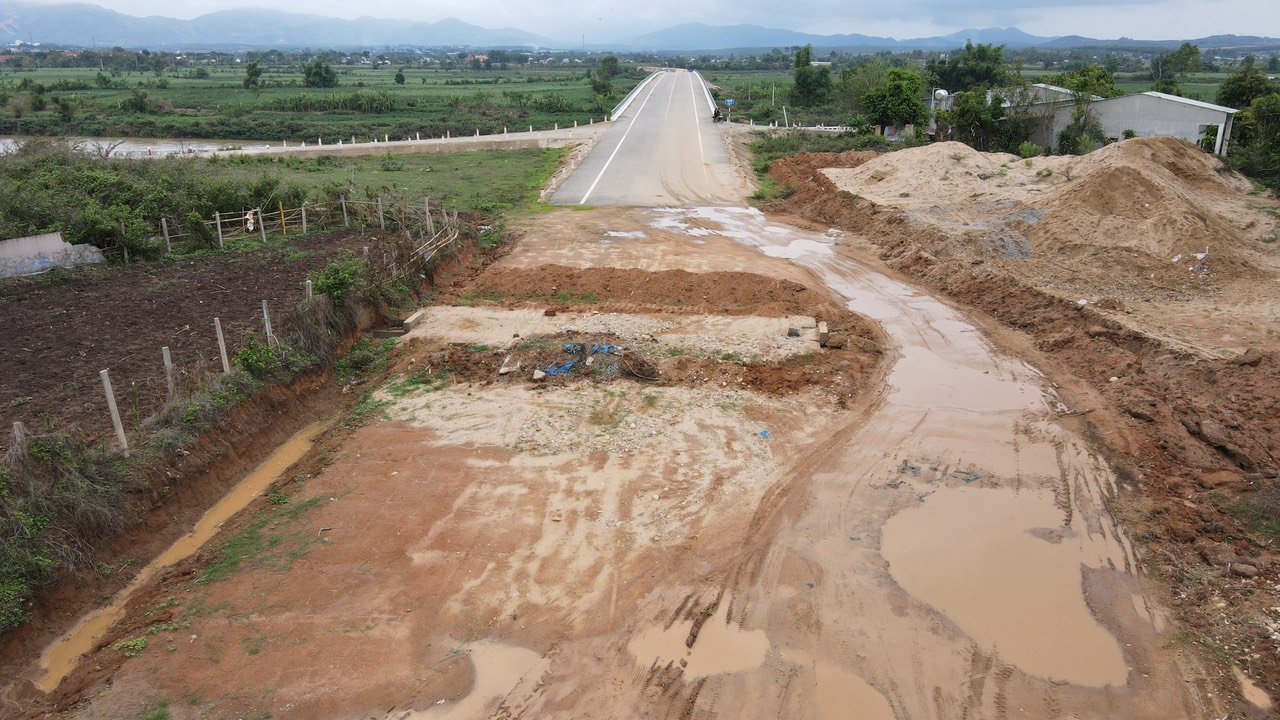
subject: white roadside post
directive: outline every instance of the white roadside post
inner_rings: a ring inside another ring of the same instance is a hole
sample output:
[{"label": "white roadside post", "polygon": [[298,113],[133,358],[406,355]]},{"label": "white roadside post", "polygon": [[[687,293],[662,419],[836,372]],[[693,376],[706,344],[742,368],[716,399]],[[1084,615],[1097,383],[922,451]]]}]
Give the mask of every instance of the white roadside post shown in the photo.
[{"label": "white roadside post", "polygon": [[268,303],[265,299],[262,301],[262,305],[264,320],[264,327],[268,345],[274,347],[277,343],[276,339],[273,333],[269,314]]},{"label": "white roadside post", "polygon": [[118,442],[126,457],[129,455],[129,451],[128,442],[117,405],[108,370],[104,369],[100,371],[100,375]]},{"label": "white roadside post", "polygon": [[221,361],[224,374],[230,373],[231,369],[222,327],[220,322],[220,318],[214,317],[215,330],[219,347]]},{"label": "white roadside post", "polygon": [[169,346],[162,346],[162,353],[163,364],[165,372],[168,390],[168,397],[170,402],[175,402],[177,395],[177,391],[174,374],[174,366],[172,362],[170,350]]}]

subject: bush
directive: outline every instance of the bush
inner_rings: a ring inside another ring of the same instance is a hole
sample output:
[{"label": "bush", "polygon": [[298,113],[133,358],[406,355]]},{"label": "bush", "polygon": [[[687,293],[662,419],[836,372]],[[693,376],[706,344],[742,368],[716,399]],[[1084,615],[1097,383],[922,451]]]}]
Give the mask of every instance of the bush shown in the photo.
[{"label": "bush", "polygon": [[1125,129],[1122,133],[1123,139],[1132,139],[1137,137],[1136,131],[1129,129]]},{"label": "bush", "polygon": [[1042,154],[1043,150],[1040,146],[1028,140],[1021,143],[1018,149],[1018,153],[1023,159],[1028,159]]},{"label": "bush", "polygon": [[280,359],[273,348],[260,341],[255,336],[250,336],[245,347],[236,353],[233,363],[235,367],[256,378],[262,378],[272,373],[281,367]]},{"label": "bush", "polygon": [[365,283],[368,269],[368,263],[349,255],[329,263],[320,271],[309,276],[315,292],[328,295],[336,306],[341,306],[345,301],[350,290]]}]

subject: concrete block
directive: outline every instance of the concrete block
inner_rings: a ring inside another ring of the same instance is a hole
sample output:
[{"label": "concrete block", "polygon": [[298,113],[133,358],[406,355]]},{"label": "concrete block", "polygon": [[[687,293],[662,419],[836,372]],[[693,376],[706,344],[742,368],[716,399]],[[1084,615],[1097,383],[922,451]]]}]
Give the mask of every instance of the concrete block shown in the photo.
[{"label": "concrete block", "polygon": [[425,319],[425,309],[420,309],[412,314],[402,322],[406,331],[413,329]]},{"label": "concrete block", "polygon": [[825,347],[829,341],[830,335],[828,326],[826,322],[819,322],[817,325],[817,337],[819,344]]}]

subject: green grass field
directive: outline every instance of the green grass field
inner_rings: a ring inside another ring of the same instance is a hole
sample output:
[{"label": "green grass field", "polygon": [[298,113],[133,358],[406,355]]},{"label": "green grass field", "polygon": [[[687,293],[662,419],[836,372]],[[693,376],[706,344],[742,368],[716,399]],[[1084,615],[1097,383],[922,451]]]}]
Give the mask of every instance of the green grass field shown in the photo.
[{"label": "green grass field", "polygon": [[[129,73],[106,77],[112,87],[101,86],[97,69],[50,69],[4,72],[0,77],[0,133],[24,135],[76,135],[312,141],[322,137],[329,143],[354,135],[362,137],[461,134],[502,132],[503,127],[544,129],[601,119],[639,80],[640,75],[615,78],[611,97],[598,99],[585,79],[585,71],[571,68],[474,71],[406,68],[404,85],[394,83],[395,68],[337,68],[338,88],[304,88],[301,70],[295,67],[267,68],[262,77],[264,87],[256,92],[243,88],[244,70],[238,67],[208,68],[208,78],[197,78],[187,70],[158,77],[150,73]],[[33,84],[44,87],[44,93],[33,92]]]},{"label": "green grass field", "polygon": [[308,159],[285,156],[238,156],[215,160],[198,160],[196,167],[211,177],[246,185],[259,182],[264,175],[298,187],[315,200],[336,194],[357,198],[381,196],[409,201],[431,198],[433,203],[457,209],[490,212],[531,210],[538,200],[541,189],[557,168],[566,151],[562,149],[529,149],[458,153],[443,153],[350,157],[323,157]]}]

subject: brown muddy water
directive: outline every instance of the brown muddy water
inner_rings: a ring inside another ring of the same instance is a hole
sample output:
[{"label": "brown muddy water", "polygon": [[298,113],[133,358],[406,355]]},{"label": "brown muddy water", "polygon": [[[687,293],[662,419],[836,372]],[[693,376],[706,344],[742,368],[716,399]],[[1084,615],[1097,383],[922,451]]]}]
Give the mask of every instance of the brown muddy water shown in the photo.
[{"label": "brown muddy water", "polygon": [[327,426],[327,421],[318,421],[298,432],[278,448],[260,465],[242,480],[221,500],[206,512],[189,533],[178,540],[139,572],[132,582],[115,596],[110,604],[87,615],[73,628],[50,645],[41,656],[40,664],[45,673],[35,684],[45,692],[51,691],[76,668],[81,658],[95,647],[115,623],[123,617],[127,603],[134,592],[152,579],[156,573],[193,555],[218,532],[224,523],[260,495],[311,449],[314,440]]}]

